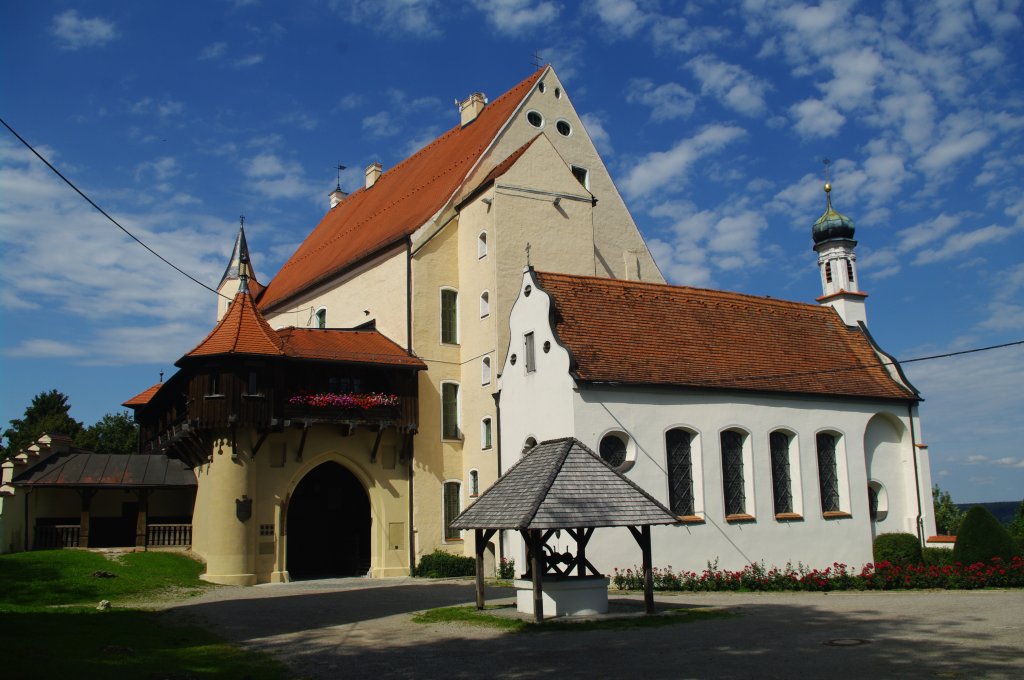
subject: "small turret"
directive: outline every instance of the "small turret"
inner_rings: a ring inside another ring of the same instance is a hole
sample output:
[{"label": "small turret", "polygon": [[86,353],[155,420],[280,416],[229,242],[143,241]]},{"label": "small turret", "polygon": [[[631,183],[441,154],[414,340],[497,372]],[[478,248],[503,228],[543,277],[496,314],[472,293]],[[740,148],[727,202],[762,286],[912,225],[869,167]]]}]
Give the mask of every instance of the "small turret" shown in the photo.
[{"label": "small turret", "polygon": [[220,320],[226,312],[233,298],[240,288],[242,271],[244,271],[246,279],[246,291],[250,291],[257,280],[252,266],[244,229],[244,214],[240,219],[240,226],[229,261],[218,287],[217,310],[216,319]]}]

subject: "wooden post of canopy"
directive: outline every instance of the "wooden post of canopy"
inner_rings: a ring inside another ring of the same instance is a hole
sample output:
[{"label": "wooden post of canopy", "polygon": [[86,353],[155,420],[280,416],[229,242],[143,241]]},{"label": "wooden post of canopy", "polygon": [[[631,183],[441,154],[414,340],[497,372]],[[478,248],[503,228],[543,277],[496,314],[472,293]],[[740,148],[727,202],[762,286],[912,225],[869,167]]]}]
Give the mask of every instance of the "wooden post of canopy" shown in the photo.
[{"label": "wooden post of canopy", "polygon": [[535,622],[539,623],[543,622],[544,615],[543,610],[543,603],[542,580],[544,569],[543,556],[543,547],[541,541],[540,530],[535,529],[529,531],[531,551],[531,563],[534,618]]},{"label": "wooden post of canopy", "polygon": [[635,527],[631,526],[627,527],[641,548],[642,552],[642,564],[644,583],[644,595],[645,609],[646,613],[651,614],[655,612],[653,593],[653,575],[650,525],[642,525],[639,530]]},{"label": "wooden post of canopy", "polygon": [[484,546],[483,535],[483,529],[474,529],[475,546],[476,590],[476,609],[483,610],[485,606],[485,591],[483,568],[484,564],[483,555]]},{"label": "wooden post of canopy", "polygon": [[89,548],[90,520],[90,508],[92,500],[96,492],[96,489],[83,489],[79,491],[81,502],[81,508],[78,547]]},{"label": "wooden post of canopy", "polygon": [[135,547],[138,548],[146,549],[147,545],[148,521],[148,508],[149,490],[145,489],[141,489],[137,491],[138,502],[137,519],[135,537]]}]

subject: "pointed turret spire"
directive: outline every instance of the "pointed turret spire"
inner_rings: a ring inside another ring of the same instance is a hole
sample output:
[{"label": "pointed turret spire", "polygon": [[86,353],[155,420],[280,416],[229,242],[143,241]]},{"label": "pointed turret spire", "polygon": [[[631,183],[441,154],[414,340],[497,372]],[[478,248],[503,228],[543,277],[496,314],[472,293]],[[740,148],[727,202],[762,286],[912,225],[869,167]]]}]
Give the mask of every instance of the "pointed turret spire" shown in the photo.
[{"label": "pointed turret spire", "polygon": [[817,299],[820,303],[835,308],[845,323],[850,326],[856,326],[860,323],[866,324],[866,312],[864,302],[867,295],[860,291],[858,279],[855,272],[856,260],[855,248],[858,242],[853,238],[855,232],[853,220],[835,210],[831,202],[831,185],[828,172],[829,162],[826,158],[826,182],[824,186],[826,197],[826,212],[812,225],[812,237],[817,254],[823,294]]},{"label": "pointed turret spire", "polygon": [[240,215],[240,226],[229,261],[218,287],[219,289],[227,280],[235,280],[239,278],[240,263],[243,255],[247,264],[247,274],[250,279],[255,279],[255,275],[251,266],[251,262],[244,229],[244,225],[245,215]]}]

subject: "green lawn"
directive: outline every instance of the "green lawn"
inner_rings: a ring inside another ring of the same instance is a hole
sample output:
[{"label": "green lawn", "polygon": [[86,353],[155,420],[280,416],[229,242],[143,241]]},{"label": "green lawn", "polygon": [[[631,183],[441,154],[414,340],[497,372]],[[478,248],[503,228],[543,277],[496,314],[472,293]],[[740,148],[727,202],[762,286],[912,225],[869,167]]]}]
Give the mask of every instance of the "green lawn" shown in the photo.
[{"label": "green lawn", "polygon": [[[211,587],[198,579],[203,565],[183,555],[171,553],[127,553],[112,560],[100,554],[73,550],[56,550],[0,555],[0,618],[3,622],[4,648],[3,677],[55,677],[68,674],[85,678],[160,678],[166,680],[201,678],[277,679],[285,676],[283,667],[265,655],[239,649],[200,627],[173,624],[162,612],[133,609],[133,604],[184,599]],[[97,602],[105,599],[113,603],[110,611],[96,611]]]}]

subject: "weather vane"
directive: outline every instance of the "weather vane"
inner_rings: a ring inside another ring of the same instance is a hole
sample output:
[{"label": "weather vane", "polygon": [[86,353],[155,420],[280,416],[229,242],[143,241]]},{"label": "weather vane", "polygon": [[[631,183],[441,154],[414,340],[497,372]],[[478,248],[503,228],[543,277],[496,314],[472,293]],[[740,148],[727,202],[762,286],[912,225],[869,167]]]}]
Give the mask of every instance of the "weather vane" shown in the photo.
[{"label": "weather vane", "polygon": [[239,216],[240,222],[240,227],[244,227],[245,216],[246,215],[242,214]]},{"label": "weather vane", "polygon": [[540,53],[535,49],[532,55],[532,62],[534,69],[538,69],[542,64],[542,59]]},{"label": "weather vane", "polygon": [[530,257],[531,245],[528,241],[527,243],[525,249],[527,264],[527,266],[530,266]]},{"label": "weather vane", "polygon": [[340,175],[343,170],[347,169],[347,167],[339,163],[335,167],[337,171],[337,185],[340,189]]},{"label": "weather vane", "polygon": [[823,158],[822,162],[824,166],[824,169],[826,184],[830,184],[830,171],[831,159],[827,158]]}]

